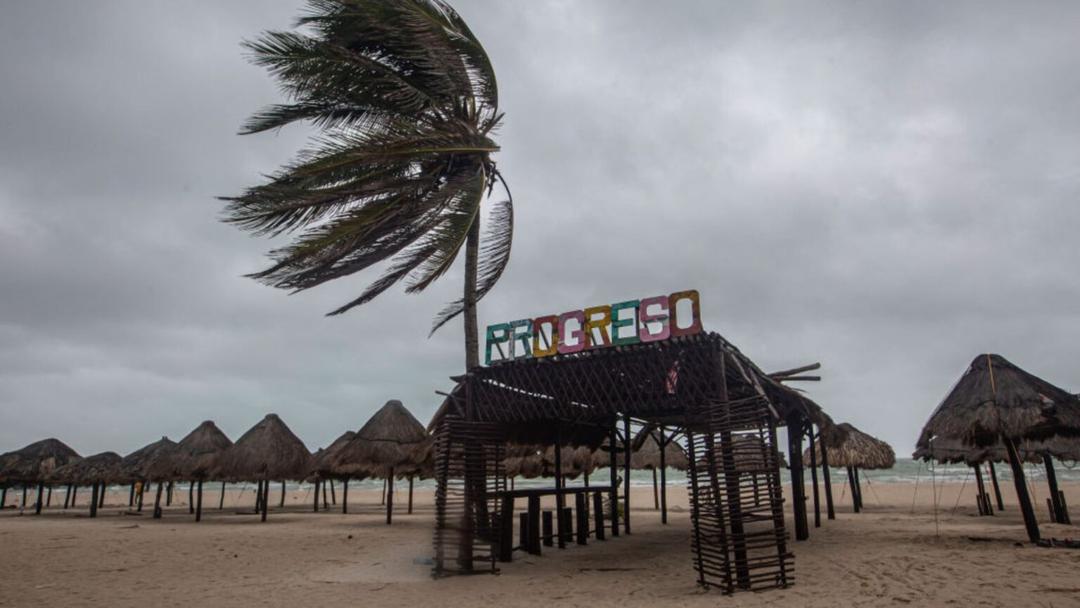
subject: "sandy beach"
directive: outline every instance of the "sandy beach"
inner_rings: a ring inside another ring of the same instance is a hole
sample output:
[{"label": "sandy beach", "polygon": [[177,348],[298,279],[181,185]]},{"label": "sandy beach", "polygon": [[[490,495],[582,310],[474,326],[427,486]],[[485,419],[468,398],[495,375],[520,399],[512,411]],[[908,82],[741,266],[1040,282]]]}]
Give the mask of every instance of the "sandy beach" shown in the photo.
[{"label": "sandy beach", "polygon": [[[962,484],[943,484],[936,516],[929,484],[921,485],[913,507],[914,484],[874,484],[864,489],[865,511],[856,515],[838,486],[837,519],[811,530],[811,540],[794,544],[796,583],[788,590],[737,594],[733,599],[697,587],[691,567],[686,491],[681,487],[670,488],[671,523],[664,527],[653,507],[651,488],[633,488],[632,535],[563,550],[545,548],[542,557],[516,555],[513,563],[501,565],[500,574],[432,579],[430,575],[432,520],[431,491],[417,490],[414,515],[404,514],[406,492],[398,491],[395,502],[403,508],[391,527],[384,526],[378,491],[350,491],[350,514],[335,510],[313,514],[304,489],[290,492],[285,510],[272,510],[268,522],[261,524],[246,503],[252,494],[227,496],[226,510],[217,511],[217,493],[207,493],[205,520],[197,525],[187,513],[186,492],[179,492],[162,520],[152,520],[147,507],[142,515],[126,515],[126,494],[114,492],[96,521],[86,517],[85,510],[65,512],[55,506],[39,517],[7,508],[0,519],[0,606],[117,606],[330,606],[342,601],[379,606],[522,606],[549,603],[571,606],[713,606],[731,602],[741,606],[878,606],[883,605],[1080,606],[1080,550],[1039,548],[1019,543],[1026,537],[1016,505],[1006,490],[1006,511],[994,517],[977,517],[969,483],[954,510]],[[1080,537],[1080,527],[1048,524],[1042,509],[1039,513],[1044,537]],[[1080,505],[1080,483],[1063,486],[1070,504]]]}]

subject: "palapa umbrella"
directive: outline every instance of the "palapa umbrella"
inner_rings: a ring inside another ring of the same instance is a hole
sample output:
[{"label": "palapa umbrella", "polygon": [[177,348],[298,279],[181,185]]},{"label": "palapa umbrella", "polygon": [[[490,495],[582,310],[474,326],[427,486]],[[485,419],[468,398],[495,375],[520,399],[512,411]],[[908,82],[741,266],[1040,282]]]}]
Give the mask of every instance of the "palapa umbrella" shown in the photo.
[{"label": "palapa umbrella", "polygon": [[863,506],[859,470],[891,469],[895,464],[896,459],[894,449],[883,441],[859,430],[848,422],[821,427],[819,441],[815,444],[813,455],[809,448],[803,452],[803,461],[823,462],[821,450],[823,445],[827,451],[830,466],[846,468],[851,491],[854,511],[858,514]]},{"label": "palapa umbrella", "polygon": [[1080,435],[1080,404],[1075,396],[1023,370],[999,355],[985,354],[975,358],[952,390],[930,416],[916,444],[918,448],[929,448],[934,442],[955,440],[966,446],[985,447],[1002,443],[1007,454],[1029,539],[1033,542],[1039,541],[1038,525],[1027,488],[1018,446],[1026,440],[1043,441],[1059,436],[1067,437]]},{"label": "palapa umbrella", "polygon": [[313,457],[304,444],[276,414],[270,414],[250,429],[219,457],[215,474],[224,479],[255,481],[259,482],[257,505],[261,510],[261,520],[266,521],[268,507],[269,481],[274,480],[302,480],[308,477],[313,468]]},{"label": "palapa umbrella", "polygon": [[506,456],[503,463],[506,476],[510,478],[512,485],[514,478],[519,477],[526,479],[535,479],[543,476],[545,471],[545,455],[543,446],[532,445],[508,444],[506,448]]},{"label": "palapa umbrella", "polygon": [[6,488],[15,484],[21,484],[23,488],[23,505],[26,501],[26,490],[28,485],[38,484],[38,492],[35,513],[40,514],[43,504],[45,482],[56,469],[80,458],[74,450],[56,438],[48,438],[28,445],[20,449],[0,455],[0,482],[4,487],[4,502],[6,502]]},{"label": "palapa umbrella", "polygon": [[100,501],[108,485],[121,482],[125,479],[122,463],[122,457],[114,452],[103,452],[78,460],[69,463],[55,470],[49,479],[56,483],[67,484],[70,488],[63,507],[68,508],[71,495],[71,488],[80,486],[93,485],[89,514],[91,518],[96,517]]},{"label": "palapa umbrella", "polygon": [[[325,448],[318,449],[314,455],[314,469],[313,474],[315,486],[315,510],[318,511],[319,493],[319,487],[323,480],[329,480],[332,496],[334,492],[333,479],[336,477],[342,479],[343,485],[343,493],[342,514],[347,513],[347,494],[350,477],[362,479],[367,475],[337,475],[333,470],[333,460],[341,449],[357,434],[353,431],[346,431]],[[325,488],[323,488],[323,500],[325,508]]]},{"label": "palapa umbrella", "polygon": [[392,523],[393,495],[393,483],[395,471],[421,464],[421,448],[430,438],[423,425],[397,400],[390,400],[381,409],[377,411],[346,445],[341,448],[333,459],[333,470],[338,474],[348,474],[365,473],[384,478],[388,485],[386,496],[386,524]]},{"label": "palapa umbrella", "polygon": [[181,460],[178,444],[163,436],[161,439],[145,446],[124,457],[121,464],[122,475],[126,481],[140,481],[144,484],[153,482],[157,482],[153,518],[158,519],[162,517],[161,498],[164,483],[173,481],[179,477]]},{"label": "palapa umbrella", "polygon": [[[178,445],[180,456],[180,473],[182,477],[197,484],[197,499],[191,500],[191,486],[189,486],[189,510],[194,508],[196,522],[201,522],[203,481],[207,479],[216,464],[217,459],[232,445],[232,441],[219,429],[213,421],[208,420],[203,422],[180,441]],[[222,481],[219,510],[223,508],[226,481]]]},{"label": "palapa umbrella", "polygon": [[[652,474],[654,497],[654,509],[661,510],[661,523],[667,523],[666,476],[668,466],[684,472],[688,467],[688,460],[680,444],[674,441],[674,435],[658,429],[643,428],[635,437],[632,443],[631,468],[639,470],[650,470]],[[659,470],[659,484],[657,476]]]}]

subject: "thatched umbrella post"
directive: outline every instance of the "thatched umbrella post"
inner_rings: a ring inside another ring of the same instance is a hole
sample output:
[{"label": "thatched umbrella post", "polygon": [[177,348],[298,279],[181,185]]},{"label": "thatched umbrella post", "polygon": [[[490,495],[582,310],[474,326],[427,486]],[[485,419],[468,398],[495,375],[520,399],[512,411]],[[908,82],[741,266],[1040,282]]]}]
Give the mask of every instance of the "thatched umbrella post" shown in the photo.
[{"label": "thatched umbrella post", "polygon": [[855,476],[854,467],[848,465],[847,471],[853,506],[854,513],[860,513],[860,502],[858,498],[858,485]]},{"label": "thatched umbrella post", "polygon": [[104,507],[105,500],[106,494],[106,484],[102,481],[99,499],[99,508]]},{"label": "thatched umbrella post", "polygon": [[189,514],[194,514],[195,503],[194,494],[194,483],[189,481],[188,502],[189,510]]},{"label": "thatched umbrella post", "polygon": [[348,490],[349,478],[345,477],[343,480],[343,490],[342,513],[347,515],[347,504]]},{"label": "thatched umbrella post", "polygon": [[203,486],[202,478],[197,481],[198,486],[197,493],[195,515],[195,522],[201,522],[202,510]]},{"label": "thatched umbrella post", "polygon": [[226,482],[222,480],[221,484],[221,488],[219,500],[219,510],[223,510],[226,491]]},{"label": "thatched umbrella post", "polygon": [[414,475],[409,475],[408,480],[409,484],[408,503],[408,508],[407,513],[412,515],[413,511],[413,499],[414,479]]},{"label": "thatched umbrella post", "polygon": [[795,525],[795,540],[800,541],[809,539],[809,528],[807,519],[802,440],[803,433],[802,420],[792,419],[788,421],[788,444],[794,521]]},{"label": "thatched umbrella post", "polygon": [[262,506],[261,517],[261,522],[265,522],[267,520],[268,508],[269,488],[270,480],[265,478],[262,485],[262,497],[260,502]]},{"label": "thatched umbrella post", "polygon": [[161,519],[162,513],[161,501],[163,489],[163,482],[158,480],[153,513],[153,519]]},{"label": "thatched umbrella post", "polygon": [[[7,507],[6,506],[7,485],[5,483],[0,490],[0,511]],[[66,502],[65,507],[66,509]]]},{"label": "thatched umbrella post", "polygon": [[37,499],[35,505],[35,514],[40,514],[43,506],[44,483],[39,481],[38,486],[37,495]]},{"label": "thatched umbrella post", "polygon": [[46,508],[51,507],[51,498],[53,486],[50,483],[47,487],[47,491],[46,495],[45,504]]},{"label": "thatched umbrella post", "polygon": [[90,503],[90,507],[89,516],[94,519],[97,515],[99,491],[98,493],[98,485],[96,482],[92,484],[92,499]]},{"label": "thatched umbrella post", "polygon": [[1057,479],[1052,457],[1049,452],[1044,451],[1042,454],[1043,461],[1045,466],[1050,495],[1048,499],[1050,508],[1052,521],[1056,523],[1067,524],[1069,523],[1068,515],[1064,507],[1061,493],[1058,488]]},{"label": "thatched umbrella post", "polygon": [[335,487],[333,478],[329,478],[329,484],[331,501],[331,505],[336,505],[336,498]]},{"label": "thatched umbrella post", "polygon": [[977,493],[976,497],[979,516],[989,516],[993,514],[990,508],[989,498],[985,490],[985,486],[981,471],[981,466],[974,463],[971,467],[975,473]]},{"label": "thatched umbrella post", "polygon": [[[665,437],[665,428],[661,425],[658,429],[658,440],[660,464],[660,492],[661,524],[667,524],[666,478],[666,470],[667,466],[666,457],[666,453],[668,441]],[[586,486],[588,480],[586,475]]]},{"label": "thatched umbrella post", "polygon": [[166,506],[171,506],[173,497],[174,485],[173,481],[168,481],[166,488]]},{"label": "thatched umbrella post", "polygon": [[386,511],[386,524],[390,525],[392,522],[393,500],[394,468],[392,465],[387,476]]},{"label": "thatched umbrella post", "polygon": [[319,494],[320,480],[317,476],[314,481],[313,502],[313,512],[317,513],[319,509]]},{"label": "thatched umbrella post", "polygon": [[282,479],[281,484],[281,494],[280,499],[279,508],[285,508],[286,494],[287,493],[286,486],[286,481]]},{"label": "thatched umbrella post", "polygon": [[1006,449],[1017,493],[1026,530],[1030,541],[1034,543],[1040,541],[1040,533],[1027,486],[1022,464],[1014,441],[1010,438],[1002,436],[1002,441]]},{"label": "thatched umbrella post", "polygon": [[[142,512],[144,504],[145,491],[149,482],[146,480],[141,480],[138,495],[138,499],[137,512]],[[74,492],[73,494],[73,501],[74,499]]]},{"label": "thatched umbrella post", "polygon": [[989,467],[990,475],[997,505],[998,511],[1004,511],[1004,504],[993,460],[989,461]]},{"label": "thatched umbrella post", "polygon": [[383,481],[381,493],[380,505],[385,505],[386,503],[387,481],[384,477]]},{"label": "thatched umbrella post", "polygon": [[821,524],[818,481],[815,442],[815,435],[812,423],[809,427],[808,436],[810,459],[810,464],[812,483],[814,514],[814,527],[818,528]]}]

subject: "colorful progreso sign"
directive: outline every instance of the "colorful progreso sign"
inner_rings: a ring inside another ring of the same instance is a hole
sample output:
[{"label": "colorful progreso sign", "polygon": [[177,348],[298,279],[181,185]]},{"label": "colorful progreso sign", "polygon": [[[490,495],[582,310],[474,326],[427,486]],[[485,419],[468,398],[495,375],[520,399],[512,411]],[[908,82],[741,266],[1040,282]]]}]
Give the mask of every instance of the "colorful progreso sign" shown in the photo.
[{"label": "colorful progreso sign", "polygon": [[674,337],[696,334],[702,331],[699,293],[693,289],[665,295],[604,305],[539,317],[489,325],[486,332],[485,364],[528,358],[538,358],[599,348],[661,341]]}]

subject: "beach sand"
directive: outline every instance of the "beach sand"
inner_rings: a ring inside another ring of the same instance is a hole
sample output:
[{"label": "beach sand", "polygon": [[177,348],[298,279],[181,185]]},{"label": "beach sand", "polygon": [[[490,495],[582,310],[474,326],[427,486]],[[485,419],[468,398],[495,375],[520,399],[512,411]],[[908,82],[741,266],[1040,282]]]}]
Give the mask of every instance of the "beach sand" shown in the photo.
[{"label": "beach sand", "polygon": [[[943,485],[936,515],[929,484],[921,484],[913,506],[914,484],[873,484],[864,489],[865,512],[852,514],[849,497],[837,483],[837,520],[823,521],[806,542],[793,543],[796,582],[790,589],[728,596],[698,588],[691,566],[686,488],[669,488],[670,525],[661,526],[650,488],[633,488],[632,535],[562,549],[546,548],[542,557],[516,555],[513,563],[500,565],[501,574],[431,578],[430,565],[433,514],[430,490],[417,491],[414,515],[404,514],[406,494],[399,490],[395,503],[401,507],[391,527],[384,526],[378,491],[350,491],[350,514],[335,510],[313,514],[304,490],[290,492],[287,509],[272,511],[264,524],[251,511],[252,492],[228,496],[225,511],[217,511],[217,494],[208,487],[204,520],[196,525],[184,506],[174,503],[162,520],[151,520],[149,504],[142,515],[125,515],[127,494],[114,493],[95,521],[87,517],[85,508],[65,512],[55,506],[39,517],[9,509],[0,514],[0,606],[290,606],[526,606],[550,604],[572,606],[879,606],[1080,606],[1080,550],[1040,548],[1021,543],[1026,537],[1011,486],[1003,487],[1007,510],[994,517],[975,517],[972,483],[966,485],[954,512],[961,484]],[[1043,537],[1080,538],[1080,527],[1042,523]],[[1075,520],[1080,521],[1080,483],[1063,486]],[[1039,521],[1046,522],[1045,486],[1036,486]],[[186,492],[177,492],[177,501],[186,504]]]}]

